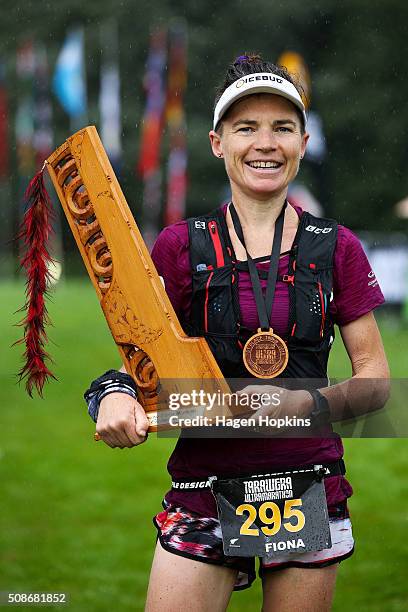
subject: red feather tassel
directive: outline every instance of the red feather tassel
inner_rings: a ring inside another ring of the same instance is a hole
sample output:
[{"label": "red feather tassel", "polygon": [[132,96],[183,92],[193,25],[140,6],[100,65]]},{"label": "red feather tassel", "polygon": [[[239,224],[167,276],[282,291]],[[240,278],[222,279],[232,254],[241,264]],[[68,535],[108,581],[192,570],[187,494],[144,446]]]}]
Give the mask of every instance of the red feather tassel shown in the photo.
[{"label": "red feather tassel", "polygon": [[48,241],[52,228],[52,221],[53,217],[51,200],[44,184],[43,168],[31,181],[24,195],[26,210],[21,226],[18,238],[24,242],[24,251],[21,261],[21,267],[25,269],[26,275],[26,302],[21,310],[26,311],[26,315],[19,325],[24,326],[24,337],[17,343],[25,343],[24,364],[19,372],[20,382],[26,378],[26,389],[31,398],[35,386],[41,398],[44,384],[50,377],[55,378],[45,363],[46,359],[50,359],[45,349],[47,338],[45,326],[50,323],[45,302],[45,297],[47,293],[47,286],[52,277],[49,270],[52,259],[48,250]]}]

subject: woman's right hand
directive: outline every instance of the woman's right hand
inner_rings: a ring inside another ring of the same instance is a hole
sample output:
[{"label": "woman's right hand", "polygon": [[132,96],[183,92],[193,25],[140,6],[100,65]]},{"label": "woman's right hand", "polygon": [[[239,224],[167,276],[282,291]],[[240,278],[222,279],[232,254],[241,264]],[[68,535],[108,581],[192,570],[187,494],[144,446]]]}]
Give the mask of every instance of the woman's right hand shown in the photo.
[{"label": "woman's right hand", "polygon": [[122,448],[127,447],[129,448],[143,443],[147,438],[147,432],[149,424],[145,411],[139,402],[128,394],[117,392],[106,395],[100,402],[98,417],[96,427],[96,431],[101,437],[106,444],[113,448],[117,447]]}]

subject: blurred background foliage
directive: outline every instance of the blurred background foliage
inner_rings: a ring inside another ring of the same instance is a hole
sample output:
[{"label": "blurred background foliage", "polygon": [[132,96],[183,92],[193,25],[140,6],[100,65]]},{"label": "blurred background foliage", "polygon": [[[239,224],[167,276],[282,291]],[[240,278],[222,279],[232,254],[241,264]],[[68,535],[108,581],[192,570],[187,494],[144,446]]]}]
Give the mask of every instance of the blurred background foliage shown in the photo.
[{"label": "blurred background foliage", "polygon": [[[188,130],[188,182],[187,213],[191,214],[214,208],[222,200],[226,184],[223,167],[210,154],[207,134],[210,127],[215,86],[222,80],[227,63],[245,50],[256,50],[274,62],[283,51],[290,49],[301,53],[312,75],[312,108],[321,116],[328,146],[328,155],[320,165],[305,163],[302,178],[322,204],[325,212],[354,229],[405,229],[404,222],[395,217],[393,205],[408,194],[408,149],[406,141],[408,126],[406,75],[408,71],[406,44],[408,29],[408,4],[402,0],[315,0],[310,2],[254,0],[250,3],[236,0],[198,2],[159,0],[148,2],[92,0],[61,3],[1,0],[2,18],[0,22],[0,53],[5,60],[11,119],[21,92],[15,74],[16,49],[28,37],[46,44],[52,69],[68,28],[79,24],[85,26],[85,41],[88,99],[88,123],[98,125],[99,72],[102,48],[99,27],[108,17],[116,17],[119,30],[123,142],[123,157],[120,176],[121,185],[136,216],[141,204],[142,184],[135,172],[144,106],[143,78],[151,30],[167,24],[174,17],[185,17],[188,29],[188,83],[186,95],[186,114]],[[70,133],[68,117],[54,97],[54,145],[59,145]],[[2,218],[11,217],[10,209],[20,194],[14,179],[11,190],[1,197]],[[161,153],[166,156],[166,136]],[[12,168],[17,165],[14,154]],[[13,134],[10,128],[10,138],[13,145]]]}]

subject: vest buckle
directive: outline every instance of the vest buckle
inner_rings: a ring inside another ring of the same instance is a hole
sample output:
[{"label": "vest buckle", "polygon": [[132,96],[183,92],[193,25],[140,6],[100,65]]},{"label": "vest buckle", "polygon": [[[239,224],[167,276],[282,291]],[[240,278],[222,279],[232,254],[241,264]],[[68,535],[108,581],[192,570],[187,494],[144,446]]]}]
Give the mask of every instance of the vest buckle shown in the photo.
[{"label": "vest buckle", "polygon": [[294,285],[294,275],[290,275],[286,274],[282,276],[282,281],[284,282],[291,283],[293,287]]}]

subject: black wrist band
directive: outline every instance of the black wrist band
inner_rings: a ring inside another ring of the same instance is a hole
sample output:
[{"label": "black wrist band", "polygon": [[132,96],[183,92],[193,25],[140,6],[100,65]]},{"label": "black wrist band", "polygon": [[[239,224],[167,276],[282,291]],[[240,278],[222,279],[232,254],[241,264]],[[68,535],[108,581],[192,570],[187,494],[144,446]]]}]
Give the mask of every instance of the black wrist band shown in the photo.
[{"label": "black wrist band", "polygon": [[107,395],[114,392],[120,392],[125,393],[137,399],[137,386],[131,375],[115,370],[109,370],[92,382],[90,388],[85,392],[84,397],[88,407],[88,413],[94,422],[96,422],[98,417],[100,401]]},{"label": "black wrist band", "polygon": [[312,410],[310,414],[311,424],[312,428],[320,428],[330,423],[331,419],[330,406],[328,401],[326,397],[321,394],[319,390],[315,389],[313,390],[307,390],[311,395],[313,399],[314,405]]},{"label": "black wrist band", "polygon": [[137,393],[137,386],[133,378],[129,374],[111,369],[113,370],[109,370],[99,377],[92,382],[90,387],[84,394],[85,400],[87,395],[97,392],[101,391],[108,386],[113,384],[120,385],[124,385],[130,387]]}]

